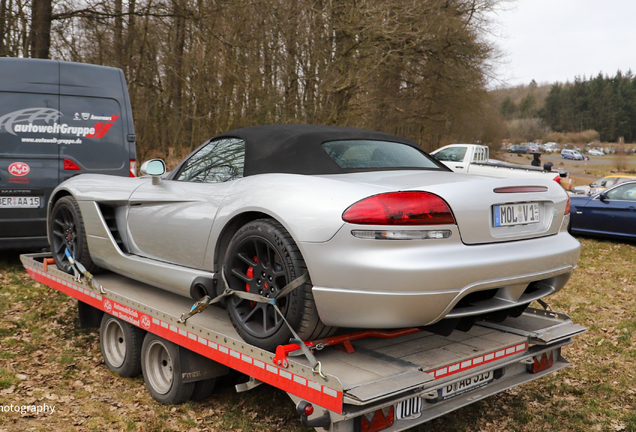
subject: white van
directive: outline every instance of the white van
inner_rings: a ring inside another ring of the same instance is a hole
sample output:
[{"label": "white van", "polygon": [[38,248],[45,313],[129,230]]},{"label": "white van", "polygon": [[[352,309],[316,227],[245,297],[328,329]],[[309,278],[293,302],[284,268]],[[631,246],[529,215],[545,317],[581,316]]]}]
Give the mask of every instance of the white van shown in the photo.
[{"label": "white van", "polygon": [[579,151],[575,150],[567,149],[563,149],[561,152],[561,157],[565,159],[582,160],[584,159],[584,157]]}]

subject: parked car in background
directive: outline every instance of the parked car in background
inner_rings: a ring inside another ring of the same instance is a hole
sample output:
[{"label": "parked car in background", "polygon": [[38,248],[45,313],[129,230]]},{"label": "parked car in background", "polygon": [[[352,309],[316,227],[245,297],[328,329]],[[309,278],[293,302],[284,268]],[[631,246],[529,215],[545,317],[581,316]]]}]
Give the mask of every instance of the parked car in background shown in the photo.
[{"label": "parked car in background", "polygon": [[602,151],[597,149],[590,149],[588,152],[589,155],[596,156],[603,156],[606,154]]},{"label": "parked car in background", "polygon": [[[65,181],[54,191],[49,202],[49,238],[57,267],[69,271],[68,252],[90,270],[98,266],[197,301],[206,295],[215,297],[223,291],[225,279],[231,289],[273,298],[288,284],[308,272],[309,279],[276,301],[282,313],[303,339],[325,338],[338,327],[369,328],[397,328],[435,324],[446,317],[453,318],[440,326],[472,325],[481,315],[497,313],[497,317],[520,313],[530,302],[562,289],[578,261],[580,244],[567,233],[569,197],[554,180],[503,179],[454,173],[409,140],[379,132],[317,125],[271,125],[251,127],[224,133],[203,144],[170,173],[165,175],[165,164],[157,159],[145,163],[140,170],[151,176],[131,179],[102,175],[81,175]],[[230,319],[244,340],[267,350],[288,342],[291,333],[272,305],[231,296],[225,303]]]},{"label": "parked car in background", "polygon": [[607,190],[591,196],[571,196],[571,205],[570,232],[574,234],[585,234],[597,236],[626,238],[627,239],[636,239],[636,180],[614,186]]},{"label": "parked car in background", "polygon": [[561,152],[561,157],[565,159],[579,160],[583,160],[584,156],[577,150],[567,149],[563,149]]},{"label": "parked car in background", "polygon": [[636,180],[636,176],[620,175],[610,175],[597,180],[596,181],[585,186],[577,186],[572,188],[572,192],[576,194],[580,194],[593,195],[619,184],[634,180]]},{"label": "parked car in background", "polygon": [[528,153],[528,146],[524,144],[519,144],[521,145],[512,145],[508,150],[509,153],[525,154]]},{"label": "parked car in background", "polygon": [[132,112],[124,74],[120,69],[94,65],[50,60],[7,58],[0,58],[0,249],[40,249],[48,246],[46,231],[46,204],[53,189],[61,182],[75,175],[86,173],[108,174],[127,177],[136,174],[136,148]]}]

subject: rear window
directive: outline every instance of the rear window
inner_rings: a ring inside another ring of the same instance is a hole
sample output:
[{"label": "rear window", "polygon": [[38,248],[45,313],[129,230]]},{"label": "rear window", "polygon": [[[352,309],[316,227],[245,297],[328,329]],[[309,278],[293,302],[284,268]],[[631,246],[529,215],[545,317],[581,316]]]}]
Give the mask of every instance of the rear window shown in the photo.
[{"label": "rear window", "polygon": [[332,141],[321,144],[323,148],[332,159],[343,169],[419,169],[440,169],[438,165],[424,153],[413,147],[406,144],[385,141],[365,140],[349,140],[345,141]]}]

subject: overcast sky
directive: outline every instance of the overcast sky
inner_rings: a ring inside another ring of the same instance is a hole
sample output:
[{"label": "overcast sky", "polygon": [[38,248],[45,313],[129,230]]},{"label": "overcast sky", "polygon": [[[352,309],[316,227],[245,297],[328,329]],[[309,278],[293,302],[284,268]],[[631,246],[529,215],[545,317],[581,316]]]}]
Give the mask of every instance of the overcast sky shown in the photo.
[{"label": "overcast sky", "polygon": [[614,75],[619,69],[626,73],[630,68],[636,73],[636,0],[518,0],[494,17],[500,26],[495,30],[497,43],[504,53],[503,62],[497,69],[497,77],[508,85],[528,84],[533,78],[538,83],[573,80],[575,76],[594,76],[600,73]]}]

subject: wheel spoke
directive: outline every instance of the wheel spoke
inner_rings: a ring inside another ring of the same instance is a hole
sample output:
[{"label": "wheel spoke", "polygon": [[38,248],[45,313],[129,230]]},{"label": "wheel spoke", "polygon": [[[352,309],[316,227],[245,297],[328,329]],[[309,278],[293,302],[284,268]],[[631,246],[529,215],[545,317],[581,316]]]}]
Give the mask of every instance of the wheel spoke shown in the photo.
[{"label": "wheel spoke", "polygon": [[65,228],[65,226],[64,222],[59,220],[60,219],[54,219],[54,223],[59,225],[60,227]]},{"label": "wheel spoke", "polygon": [[54,229],[53,233],[55,236],[63,239],[64,238],[64,234],[58,231],[55,231]]},{"label": "wheel spoke", "polygon": [[240,253],[236,255],[240,260],[249,265],[253,267],[257,265],[258,264],[251,259],[244,253]]},{"label": "wheel spoke", "polygon": [[235,269],[232,269],[232,274],[235,276],[248,283],[252,281],[253,279],[254,278],[250,278],[246,275],[239,271]]},{"label": "wheel spoke", "polygon": [[[272,248],[268,246],[267,249],[267,260],[266,267],[271,268],[269,269],[273,268],[273,257],[277,256],[276,255],[276,252],[272,250]],[[272,251],[275,254],[273,255],[272,256]]]},{"label": "wheel spoke", "polygon": [[64,242],[60,242],[55,248],[56,253],[61,253],[65,245]]},{"label": "wheel spoke", "polygon": [[258,261],[258,263],[263,263],[263,259],[261,251],[259,247],[259,241],[255,240],[254,239],[253,244],[255,249],[255,253]]},{"label": "wheel spoke", "polygon": [[247,322],[257,311],[262,310],[262,304],[259,303],[259,304],[255,306],[252,310],[243,320],[245,322]]}]

